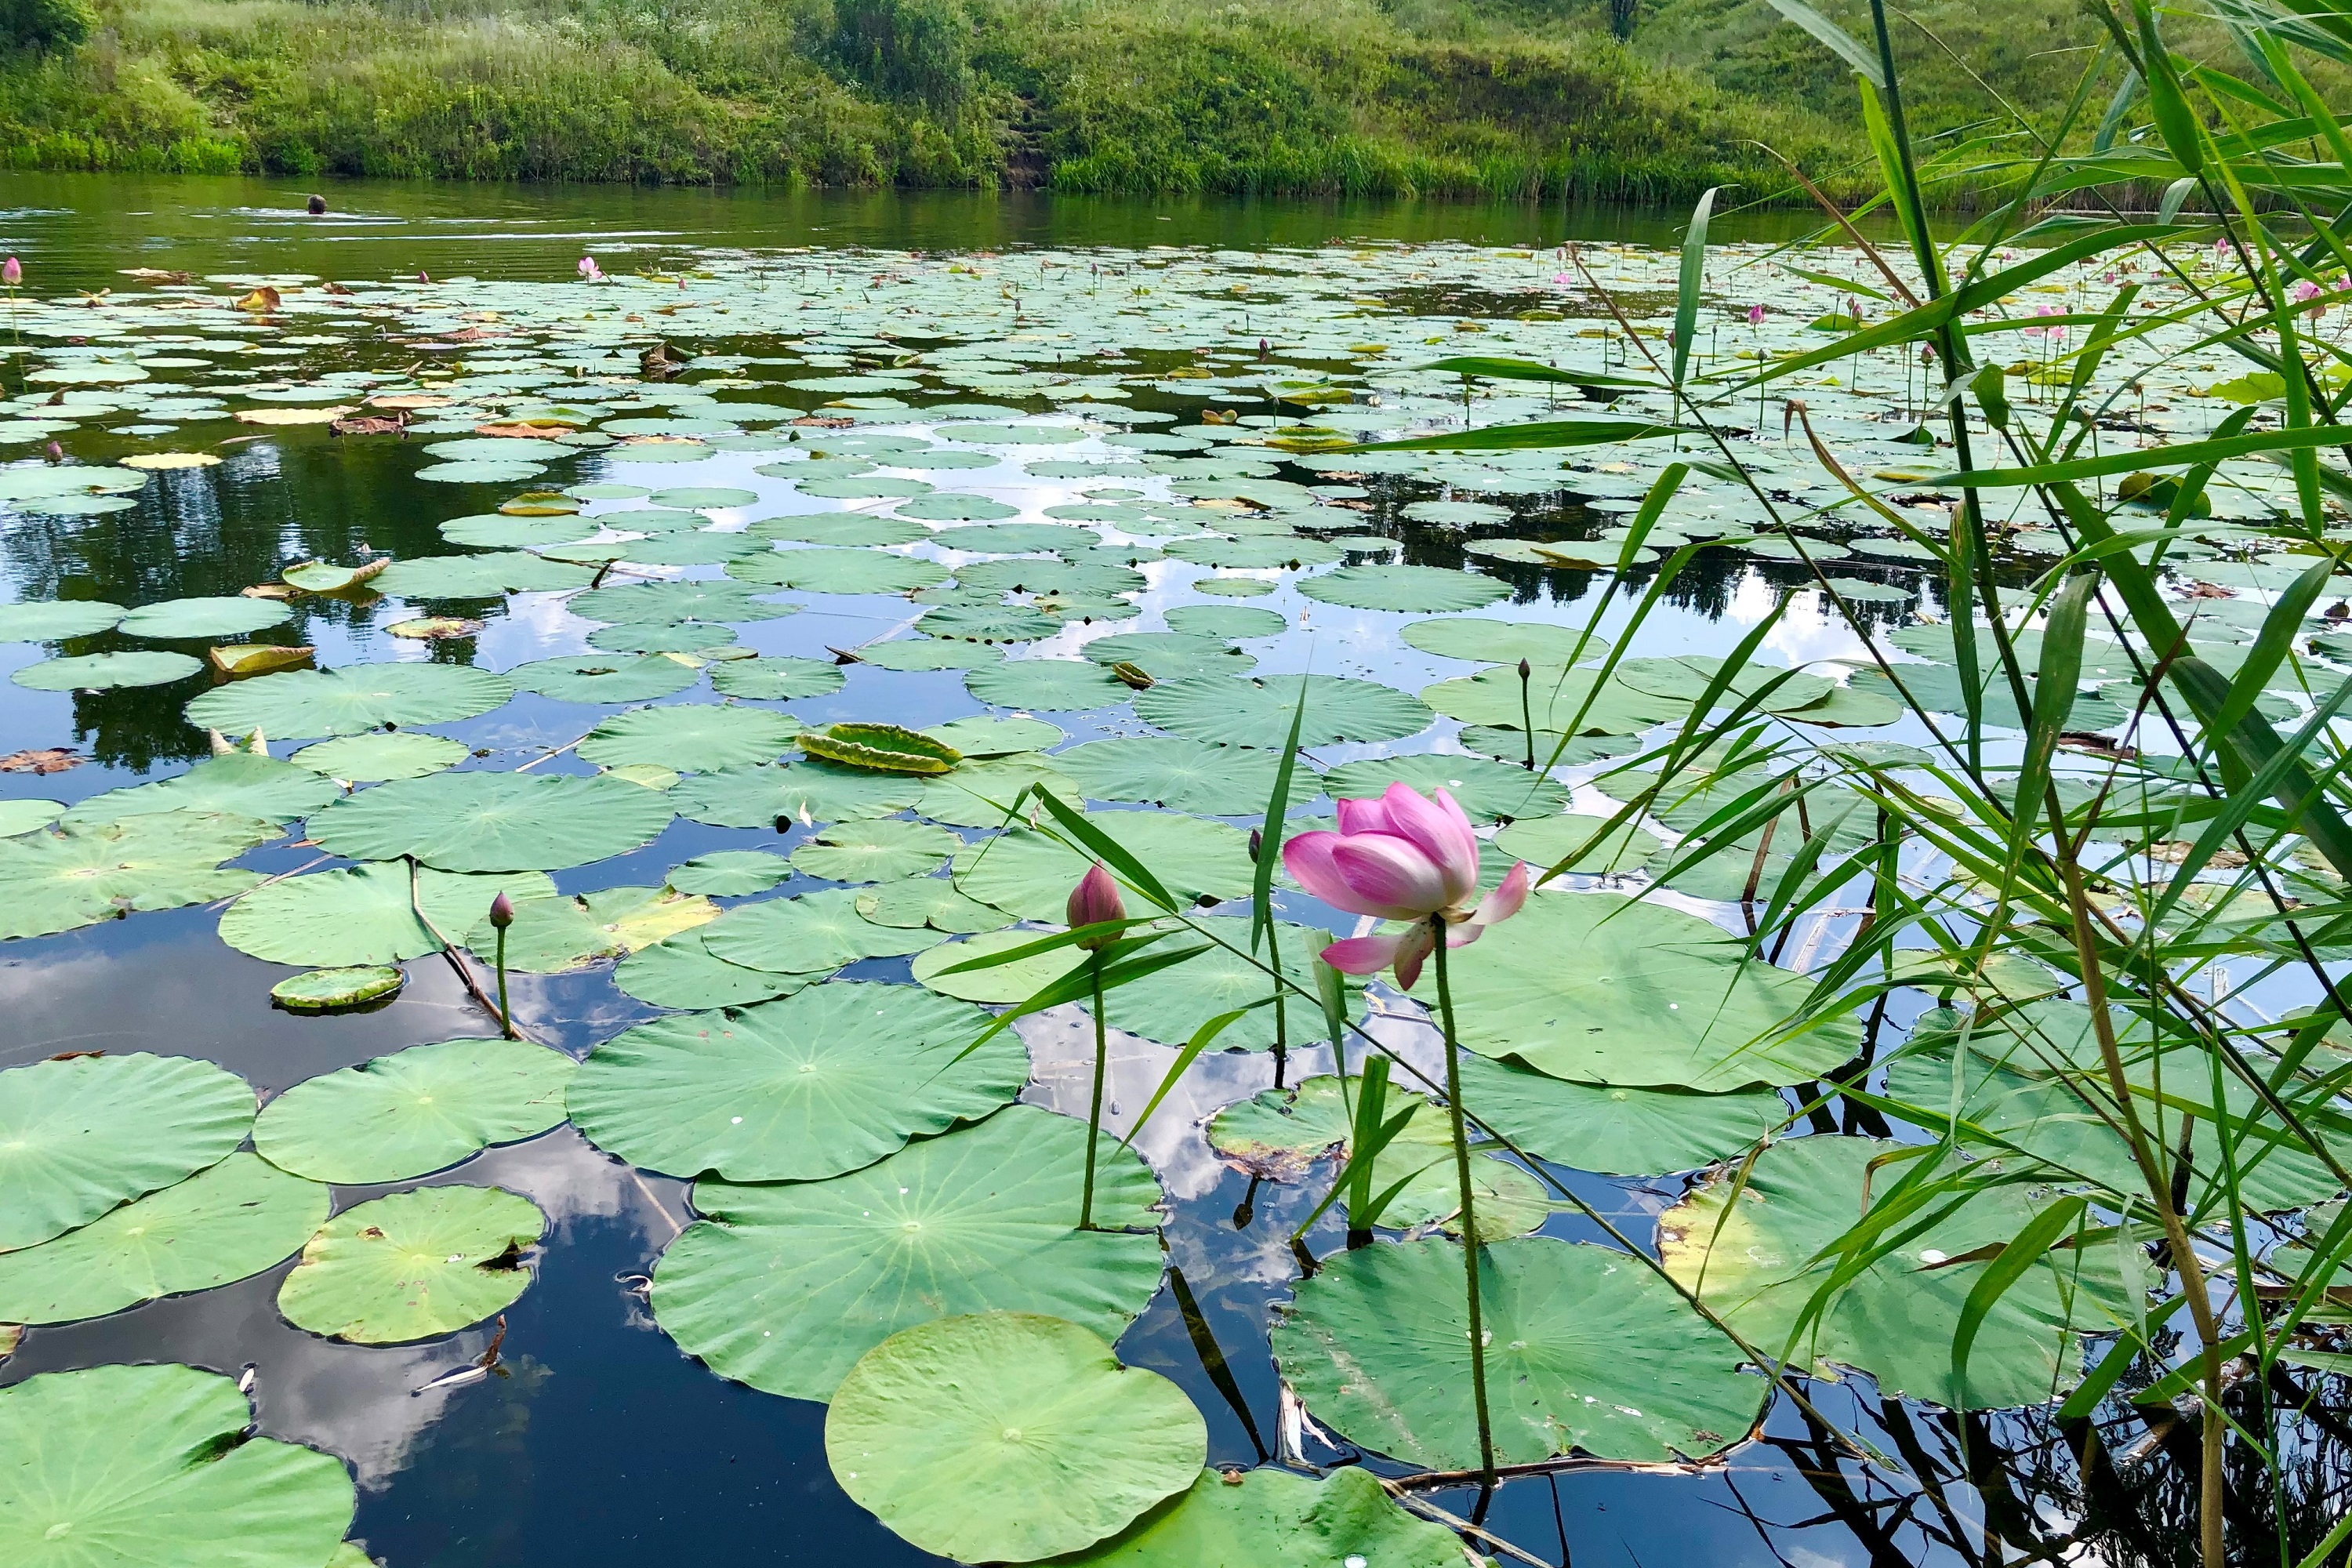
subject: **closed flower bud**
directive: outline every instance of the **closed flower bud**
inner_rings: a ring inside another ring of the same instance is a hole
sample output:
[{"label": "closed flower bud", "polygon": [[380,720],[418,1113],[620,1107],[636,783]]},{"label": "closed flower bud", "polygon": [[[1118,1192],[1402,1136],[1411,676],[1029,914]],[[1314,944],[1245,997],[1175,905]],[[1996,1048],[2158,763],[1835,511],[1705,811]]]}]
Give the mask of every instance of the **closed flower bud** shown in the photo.
[{"label": "closed flower bud", "polygon": [[1247,848],[1250,858],[1254,865],[1259,860],[1263,847],[1263,834],[1260,829],[1253,828],[1248,834]]},{"label": "closed flower bud", "polygon": [[488,918],[493,928],[502,931],[512,924],[515,917],[514,908],[507,893],[502,890],[495,896],[489,908]]},{"label": "closed flower bud", "polygon": [[[1094,864],[1073,890],[1066,903],[1066,922],[1072,930],[1125,920],[1125,909],[1116,882],[1100,861]],[[1086,951],[1096,951],[1116,940],[1116,932],[1104,932],[1080,941],[1076,945]]]},{"label": "closed flower bud", "polygon": [[1532,668],[1530,660],[1524,657],[1518,661],[1517,669],[1519,676],[1524,682],[1531,678]]},{"label": "closed flower bud", "polygon": [[13,288],[21,283],[23,273],[21,263],[16,257],[11,255],[0,263],[0,282]]}]

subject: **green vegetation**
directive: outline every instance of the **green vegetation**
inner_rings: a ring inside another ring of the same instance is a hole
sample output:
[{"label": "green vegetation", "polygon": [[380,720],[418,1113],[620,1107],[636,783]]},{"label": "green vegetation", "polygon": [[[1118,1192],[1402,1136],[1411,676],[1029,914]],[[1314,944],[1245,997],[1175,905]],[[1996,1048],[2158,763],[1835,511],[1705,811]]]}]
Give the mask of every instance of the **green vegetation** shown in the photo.
[{"label": "green vegetation", "polygon": [[[1134,0],[482,0],[427,7],[397,0],[0,0],[0,146],[16,167],[654,182],[1051,187],[1083,192],[1234,192],[1685,199],[1717,183],[1749,200],[1787,185],[1765,142],[1838,190],[1851,190],[1865,154],[1845,69],[1759,0],[1668,0],[1655,11],[1607,0],[1267,0],[1211,6]],[[2056,0],[1938,1],[1920,13],[1973,68],[2032,103],[2063,100],[2070,47],[2095,41],[2093,25]],[[1922,80],[1921,124],[1937,130],[1982,110],[1969,72],[1914,28],[1901,48]]]}]

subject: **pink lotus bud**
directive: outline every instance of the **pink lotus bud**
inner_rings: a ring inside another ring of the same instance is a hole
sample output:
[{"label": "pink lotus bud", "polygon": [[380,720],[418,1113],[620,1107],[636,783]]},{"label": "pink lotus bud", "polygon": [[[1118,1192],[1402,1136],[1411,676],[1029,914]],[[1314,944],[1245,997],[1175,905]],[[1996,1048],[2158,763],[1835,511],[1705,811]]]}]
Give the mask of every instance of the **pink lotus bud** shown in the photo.
[{"label": "pink lotus bud", "polygon": [[10,288],[17,287],[22,281],[23,270],[20,261],[16,256],[10,255],[0,265],[0,282]]},{"label": "pink lotus bud", "polygon": [[1247,849],[1249,857],[1253,864],[1258,863],[1263,848],[1263,832],[1257,828],[1252,828],[1248,836]]},{"label": "pink lotus bud", "polygon": [[492,928],[502,931],[511,925],[515,918],[514,908],[507,893],[501,889],[494,898],[489,907],[488,917]]},{"label": "pink lotus bud", "polygon": [[1748,318],[1750,326],[1760,326],[1766,316],[1766,307],[1761,303],[1755,303],[1748,308]]},{"label": "pink lotus bud", "polygon": [[[1102,863],[1095,862],[1072,891],[1066,906],[1066,924],[1073,929],[1123,921],[1127,913],[1117,884]],[[1076,944],[1084,951],[1097,951],[1116,940],[1116,933],[1105,932],[1082,940]]]},{"label": "pink lotus bud", "polygon": [[1517,673],[1524,683],[1532,678],[1532,666],[1529,659],[1524,657],[1517,663]]}]

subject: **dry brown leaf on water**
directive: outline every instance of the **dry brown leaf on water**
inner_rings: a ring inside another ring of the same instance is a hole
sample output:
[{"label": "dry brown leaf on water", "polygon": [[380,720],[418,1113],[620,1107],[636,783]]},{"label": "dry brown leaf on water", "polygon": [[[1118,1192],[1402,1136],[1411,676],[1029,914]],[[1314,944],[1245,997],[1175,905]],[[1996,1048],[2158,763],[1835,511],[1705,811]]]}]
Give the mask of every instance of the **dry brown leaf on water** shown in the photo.
[{"label": "dry brown leaf on water", "polygon": [[188,272],[142,267],[119,269],[119,275],[146,281],[171,284],[185,284],[193,281],[193,275]]},{"label": "dry brown leaf on water", "polygon": [[194,452],[164,452],[133,455],[119,459],[121,466],[136,469],[153,470],[165,470],[204,468],[218,465],[223,459],[215,454]]},{"label": "dry brown leaf on water", "polygon": [[404,421],[396,417],[368,415],[359,415],[349,417],[336,419],[330,424],[330,434],[337,437],[403,434],[406,427]]},{"label": "dry brown leaf on water", "polygon": [[423,394],[393,394],[370,397],[367,401],[368,407],[399,411],[415,411],[452,406],[455,400],[444,395]]},{"label": "dry brown leaf on water", "polygon": [[236,308],[264,313],[276,311],[282,307],[282,297],[276,288],[265,285],[235,300]]},{"label": "dry brown leaf on water", "polygon": [[206,659],[217,672],[229,679],[241,679],[308,666],[311,663],[314,649],[307,646],[294,647],[263,644],[249,644],[209,647]]},{"label": "dry brown leaf on water", "polygon": [[353,414],[353,405],[331,405],[323,407],[272,407],[237,410],[233,416],[238,422],[267,426],[294,426],[333,423]]},{"label": "dry brown leaf on water", "polygon": [[0,757],[0,773],[28,773],[44,775],[64,772],[80,764],[88,759],[68,749],[58,748],[25,749]]}]

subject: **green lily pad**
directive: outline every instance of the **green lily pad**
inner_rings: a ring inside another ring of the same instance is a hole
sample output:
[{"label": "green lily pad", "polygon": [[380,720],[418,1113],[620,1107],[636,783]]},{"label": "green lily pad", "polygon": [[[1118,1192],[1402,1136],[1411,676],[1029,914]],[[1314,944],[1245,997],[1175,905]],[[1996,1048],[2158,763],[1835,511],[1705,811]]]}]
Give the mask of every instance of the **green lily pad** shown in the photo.
[{"label": "green lily pad", "polygon": [[1354,608],[1392,611],[1465,611],[1482,607],[1509,595],[1509,584],[1498,579],[1445,568],[1412,565],[1344,565],[1332,573],[1301,579],[1298,585],[1301,595],[1320,602]]},{"label": "green lily pad", "polygon": [[1524,689],[1516,668],[1507,666],[1433,685],[1421,692],[1421,700],[1438,712],[1467,723],[1524,731],[1529,711],[1538,731],[1561,732],[1573,721],[1576,734],[1633,734],[1686,712],[1687,703],[1635,690],[1619,680],[1598,682],[1598,672],[1549,666],[1537,668]]},{"label": "green lily pad", "polygon": [[685,580],[604,587],[578,595],[570,603],[572,612],[587,619],[615,624],[646,624],[700,621],[725,623],[780,618],[797,613],[797,606],[771,603],[760,597],[768,589],[727,580]]},{"label": "green lily pad", "polygon": [[657,653],[639,655],[589,653],[531,661],[505,672],[517,689],[561,700],[585,703],[643,702],[674,695],[698,683],[701,665],[688,657]]},{"label": "green lily pad", "polygon": [[968,670],[963,683],[972,698],[994,707],[1054,710],[1084,710],[1124,702],[1135,693],[1108,669],[1084,660],[1040,658],[1001,661]]},{"label": "green lily pad", "polygon": [[[1212,946],[1195,957],[1120,986],[1105,998],[1110,1020],[1118,1027],[1162,1043],[1181,1046],[1213,1016],[1234,1009],[1249,1008],[1214,1038],[1215,1049],[1270,1049],[1276,1038],[1274,984],[1255,963],[1224,949]],[[1312,994],[1311,960],[1331,941],[1328,931],[1279,921],[1274,930],[1283,971]],[[1321,1014],[1297,992],[1286,993],[1287,1021],[1292,1042],[1323,1037]],[[1242,917],[1211,917],[1199,922],[1245,953],[1250,950],[1248,921]],[[1358,1011],[1361,983],[1350,977],[1351,1012]],[[1191,939],[1180,932],[1163,942],[1191,945]]]},{"label": "green lily pad", "polygon": [[[860,890],[854,901],[860,917],[878,925],[899,927],[925,926],[942,932],[963,933],[998,931],[1011,922],[1011,917],[959,893],[950,879],[918,876]],[[917,958],[917,968],[934,950],[927,950]]]},{"label": "green lily pad", "polygon": [[809,876],[841,882],[875,882],[927,876],[943,868],[947,858],[961,847],[962,840],[947,829],[924,824],[890,819],[833,824],[792,852],[791,866]]},{"label": "green lily pad", "polygon": [[674,810],[663,793],[602,777],[462,772],[381,784],[342,799],[309,819],[310,837],[330,852],[355,859],[395,859],[408,855],[439,869],[467,872],[563,868],[625,853],[654,838],[670,821]]},{"label": "green lily pad", "polygon": [[[717,920],[720,910],[707,899],[680,893],[667,888],[616,887],[575,896],[515,900],[515,920],[506,934],[505,959],[509,968],[526,973],[563,973],[656,943]],[[461,941],[479,957],[490,958],[499,951],[498,932],[485,912]]]},{"label": "green lily pad", "polygon": [[211,1064],[185,1058],[136,1054],[57,1058],[0,1072],[0,1253],[47,1241],[151,1192],[167,1187],[219,1161],[243,1142],[254,1118],[254,1091],[242,1079]]},{"label": "green lily pad", "polygon": [[497,1188],[446,1184],[414,1190],[362,1203],[338,1215],[315,1235],[278,1291],[278,1309],[290,1322],[310,1331],[362,1344],[400,1343],[446,1335],[499,1313],[520,1298],[533,1277],[521,1254],[539,1241],[546,1218],[530,1200]]},{"label": "green lily pad", "polygon": [[853,650],[859,661],[884,669],[905,672],[980,668],[1003,662],[1004,651],[992,645],[920,637],[909,637],[905,639],[866,644]]},{"label": "green lily pad", "polygon": [[1278,613],[1255,606],[1214,605],[1187,605],[1169,608],[1163,616],[1171,630],[1186,634],[1231,640],[1276,636],[1287,628],[1288,622]]},{"label": "green lily pad", "polygon": [[[1621,1251],[1535,1237],[1482,1247],[1480,1293],[1495,1456],[1499,1463],[1532,1463],[1574,1450],[1610,1459],[1664,1462],[1717,1453],[1745,1436],[1760,1415],[1769,1384],[1738,1369],[1738,1352],[1655,1275]],[[1463,1392],[1469,1374],[1463,1255],[1458,1244],[1425,1239],[1341,1252],[1301,1285],[1271,1335],[1276,1364],[1317,1419],[1362,1447],[1415,1464],[1446,1469],[1475,1467],[1480,1450],[1472,1402]]]},{"label": "green lily pad", "polygon": [[[1162,736],[1129,736],[1087,742],[1054,755],[1051,760],[1089,799],[1156,804],[1176,811],[1223,816],[1261,816],[1270,800],[1280,758],[1278,753]],[[1292,782],[1292,799],[1308,799],[1317,790],[1310,764],[1302,764]]]},{"label": "green lily pad", "polygon": [[341,791],[330,780],[294,763],[248,752],[230,752],[205,760],[185,773],[165,779],[101,793],[75,805],[62,818],[69,828],[101,825],[132,817],[182,810],[239,816],[279,823],[307,816],[340,796]]},{"label": "green lily pad", "polygon": [[1273,593],[1276,584],[1261,579],[1234,576],[1213,576],[1198,580],[1193,585],[1199,593],[1229,597],[1258,597]]},{"label": "green lily pad", "polygon": [[[901,503],[897,510],[900,516],[939,522],[993,521],[1018,516],[1020,508],[992,499],[969,493],[943,492],[911,499]],[[1000,545],[986,548],[1003,549],[1011,547]],[[1029,548],[1053,548],[1053,546],[1033,546]],[[983,548],[976,544],[969,548]]]},{"label": "green lily pad", "polygon": [[314,743],[297,751],[288,761],[331,779],[353,783],[371,783],[422,777],[455,765],[469,754],[469,749],[461,742],[425,732],[395,731],[347,736]]},{"label": "green lily pad", "polygon": [[501,706],[512,696],[513,687],[504,677],[469,667],[418,663],[378,663],[323,671],[286,671],[218,688],[192,700],[185,712],[190,723],[237,736],[258,730],[272,738],[354,735],[387,726],[403,728],[473,718]]},{"label": "green lily pad", "polygon": [[635,951],[615,966],[614,982],[625,994],[656,1006],[692,1011],[743,1005],[787,995],[828,976],[830,968],[795,974],[748,969],[713,957],[704,944],[702,931],[695,929]]},{"label": "green lily pad", "polygon": [[232,1379],[180,1364],[102,1366],[33,1377],[0,1393],[0,1445],[13,1460],[0,1478],[0,1555],[15,1568],[100,1568],[169,1562],[178,1568],[318,1568],[333,1555],[355,1512],[354,1483],[341,1458],[265,1436],[250,1436],[254,1410]]},{"label": "green lily pad", "polygon": [[1989,1187],[1915,1236],[1907,1223],[1880,1241],[1892,1247],[1853,1279],[1794,1343],[1789,1342],[1806,1303],[1843,1259],[1837,1255],[1808,1262],[1854,1225],[1895,1183],[1883,1168],[1873,1182],[1872,1164],[1899,1146],[1878,1140],[1823,1135],[1775,1144],[1744,1170],[1740,1198],[1727,1216],[1730,1178],[1712,1181],[1660,1217],[1660,1258],[1669,1271],[1767,1354],[1787,1353],[1793,1365],[1849,1366],[1873,1374],[1886,1395],[1927,1399],[1951,1408],[1985,1409],[2037,1405],[2062,1396],[2082,1378],[2084,1338],[2135,1321],[2134,1297],[2146,1287],[2144,1257],[2111,1244],[2051,1249],[2000,1296],[1978,1327],[1962,1389],[1953,1377],[1952,1348],[1964,1306],[1989,1262],[1977,1251],[2010,1242],[2052,1197],[2018,1186]]},{"label": "green lily pad", "polygon": [[974,935],[971,940],[932,947],[917,956],[911,969],[918,983],[944,995],[983,1004],[1009,1005],[1024,1000],[1045,985],[1066,975],[1085,961],[1070,949],[1055,949],[1004,963],[961,973],[949,973],[958,965],[1040,940],[1041,931],[999,929]]},{"label": "green lily pad", "polygon": [[562,592],[586,587],[596,576],[593,567],[555,561],[524,551],[495,551],[474,554],[423,556],[395,561],[373,579],[371,585],[381,594],[413,600],[500,598],[509,592]]},{"label": "green lily pad", "polygon": [[249,1277],[295,1254],[328,1216],[331,1194],[326,1186],[283,1172],[253,1154],[239,1152],[179,1183],[112,1210],[79,1229],[22,1250],[0,1252],[0,1321],[26,1324],[55,1323],[103,1316],[149,1300],[208,1289]]},{"label": "green lily pad", "polygon": [[1319,1482],[1271,1466],[1241,1473],[1205,1469],[1183,1496],[1151,1511],[1121,1534],[1062,1562],[1069,1568],[1238,1568],[1267,1563],[1328,1568],[1356,1562],[1388,1568],[1460,1568],[1465,1557],[1460,1538],[1443,1526],[1412,1516],[1391,1500],[1370,1473],[1358,1465],[1336,1469]]},{"label": "green lily pad", "polygon": [[1488,1056],[1513,1058],[1551,1076],[1595,1083],[1723,1091],[1759,1084],[1803,1083],[1849,1059],[1861,1043],[1859,1026],[1843,1018],[1785,1037],[1769,1037],[1801,1005],[1812,987],[1802,977],[1746,955],[1743,944],[1706,920],[1618,895],[1599,893],[1543,895],[1452,959],[1462,1044]]},{"label": "green lily pad", "polygon": [[[1248,858],[1246,834],[1227,825],[1170,813],[1118,812],[1094,814],[1089,819],[1154,870],[1171,895],[1196,902],[1216,902],[1245,896],[1253,885],[1255,867]],[[1007,834],[967,845],[954,858],[955,884],[965,895],[1024,919],[1060,923],[1066,913],[1068,895],[1094,860],[1039,832],[1017,827]]]},{"label": "green lily pad", "polygon": [[29,689],[51,691],[98,690],[164,685],[198,674],[203,667],[198,660],[179,653],[162,651],[110,652],[49,659],[21,668],[10,676],[14,683]]},{"label": "green lily pad", "polygon": [[378,862],[292,877],[255,889],[224,911],[219,934],[229,946],[270,963],[334,966],[388,964],[442,951],[425,921],[453,942],[460,940],[502,890],[518,904],[554,897],[553,884],[540,872],[470,877],[421,867],[414,876],[404,862]]},{"label": "green lily pad", "polygon": [[[940,1319],[901,1331],[863,1356],[835,1391],[826,1419],[826,1453],[837,1482],[895,1532],[922,1550],[967,1563],[1028,1562],[1091,1546],[1192,1484],[1206,1453],[1206,1425],[1184,1391],[1156,1373],[1120,1364],[1108,1344],[1086,1329],[1055,1318],[1023,1313],[990,1313]],[[1018,1508],[973,1508],[974,1497],[1020,1499]]]},{"label": "green lily pad", "polygon": [[948,774],[927,783],[914,806],[918,815],[940,822],[966,827],[999,827],[1006,825],[1006,810],[1029,784],[1048,788],[1064,800],[1076,803],[1084,795],[1075,782],[1054,766],[1055,759],[1034,752],[1019,752],[961,765]]},{"label": "green lily pad", "polygon": [[877,550],[814,546],[739,559],[726,567],[728,576],[748,583],[833,595],[898,595],[950,581],[949,569],[933,561]]},{"label": "green lily pad", "polygon": [[770,710],[710,703],[682,703],[634,709],[604,720],[578,744],[578,754],[585,761],[609,766],[646,762],[680,771],[702,773],[775,762],[786,750],[802,727],[796,719]]},{"label": "green lily pad", "polygon": [[1162,1273],[1156,1181],[1140,1159],[1105,1134],[1098,1142],[1095,1231],[1076,1228],[1087,1130],[1081,1121],[1016,1104],[970,1128],[917,1142],[866,1168],[828,1180],[782,1185],[701,1181],[694,1190],[695,1209],[705,1217],[673,1242],[655,1269],[651,1300],[659,1326],[721,1375],[782,1396],[826,1400],[859,1356],[896,1331],[941,1315],[978,1311],[1044,1311],[1116,1339],[1153,1298]]},{"label": "green lily pad", "polygon": [[828,660],[768,656],[729,661],[712,669],[712,688],[723,696],[753,700],[785,701],[825,696],[841,689],[845,680],[841,668]]},{"label": "green lily pad", "polygon": [[760,499],[756,491],[737,487],[706,486],[680,486],[657,490],[648,498],[649,505],[658,507],[701,510],[739,509],[755,504]]},{"label": "green lily pad", "polygon": [[702,622],[602,626],[590,633],[586,641],[591,649],[609,653],[626,653],[707,655],[712,650],[730,647],[738,640],[734,628],[724,624]]},{"label": "green lily pad", "polygon": [[872,517],[860,513],[811,513],[763,519],[752,524],[749,531],[763,538],[812,544],[845,547],[877,547],[901,545],[929,539],[932,531],[912,521],[890,517]]},{"label": "green lily pad", "polygon": [[861,959],[906,955],[938,942],[941,933],[907,928],[881,927],[856,914],[856,894],[847,889],[827,889],[734,908],[704,934],[709,952],[730,963],[787,973],[833,969]]},{"label": "green lily pad", "polygon": [[1406,645],[1433,655],[1493,664],[1514,664],[1524,658],[1534,664],[1564,668],[1574,658],[1598,660],[1610,651],[1610,641],[1597,635],[1586,640],[1579,628],[1541,622],[1513,622],[1465,616],[1450,616],[1410,623],[1398,633]]},{"label": "green lily pad", "polygon": [[1541,817],[1560,811],[1568,803],[1569,790],[1550,778],[1503,762],[1457,753],[1419,753],[1408,755],[1365,759],[1334,767],[1323,779],[1325,792],[1335,798],[1375,798],[1395,781],[1423,793],[1444,787],[1475,823]]},{"label": "green lily pad", "polygon": [[675,791],[675,808],[688,819],[717,826],[769,828],[781,820],[811,824],[890,816],[914,805],[923,790],[920,778],[845,767],[814,758],[800,762],[724,770],[687,780]]},{"label": "green lily pad", "polygon": [[95,635],[112,628],[127,612],[122,606],[103,601],[27,601],[0,606],[0,642],[55,642]]},{"label": "green lily pad", "polygon": [[1289,734],[1303,680],[1308,694],[1299,743],[1305,749],[1339,742],[1378,742],[1400,739],[1427,728],[1434,717],[1426,706],[1405,692],[1371,681],[1328,676],[1277,676],[1263,678],[1197,677],[1157,685],[1136,698],[1137,715],[1156,727],[1195,741],[1280,749]]},{"label": "green lily pad", "polygon": [[977,715],[925,729],[922,733],[961,752],[967,760],[987,759],[1038,750],[1056,743],[1066,737],[1061,727],[1033,718]]},{"label": "green lily pad", "polygon": [[809,757],[856,770],[898,774],[934,775],[947,773],[963,759],[954,749],[918,731],[890,722],[840,722],[817,730],[803,731],[795,737],[799,749]]},{"label": "green lily pad", "polygon": [[51,800],[18,797],[0,801],[0,837],[16,837],[37,830],[58,820],[66,809],[63,803]]},{"label": "green lily pad", "polygon": [[291,618],[292,612],[285,604],[265,599],[232,595],[174,599],[136,607],[124,614],[117,628],[126,635],[152,639],[213,638],[240,636],[282,624]]},{"label": "green lily pad", "polygon": [[[1495,836],[1494,846],[1512,858],[1527,862],[1539,874],[1571,856],[1579,857],[1566,870],[1586,874],[1614,874],[1637,869],[1661,847],[1654,836],[1630,822],[1610,830],[1608,817],[1573,814],[1525,816],[1512,822]],[[1607,836],[1595,844],[1595,837],[1606,830]]]},{"label": "green lily pad", "polygon": [[165,910],[236,896],[260,879],[256,872],[220,868],[220,864],[279,834],[278,826],[256,819],[172,811],[135,816],[118,822],[24,834],[0,841],[0,938],[29,937],[67,931],[132,912]]},{"label": "green lily pad", "polygon": [[360,1007],[395,994],[404,985],[404,971],[394,966],[373,965],[317,969],[290,976],[272,986],[270,994],[275,1005],[295,1013],[332,1013]]},{"label": "green lily pad", "polygon": [[[1325,1155],[1345,1155],[1352,1135],[1351,1098],[1359,1089],[1352,1076],[1344,1091],[1336,1075],[1320,1075],[1283,1089],[1270,1089],[1221,1109],[1209,1122],[1206,1136],[1219,1153],[1253,1174],[1273,1180],[1296,1181]],[[1452,1169],[1451,1123],[1441,1110],[1414,1093],[1391,1083],[1383,1100],[1381,1118],[1384,1123],[1409,1110],[1411,1117],[1376,1163],[1375,1190],[1441,1159]]]},{"label": "green lily pad", "polygon": [[534,1136],[566,1119],[564,1094],[575,1065],[569,1056],[522,1041],[462,1039],[412,1047],[299,1083],[266,1106],[254,1126],[254,1147],[271,1164],[318,1182],[358,1186],[406,1180],[452,1166],[488,1147]]},{"label": "green lily pad", "polygon": [[1171,631],[1115,634],[1088,641],[1079,651],[1089,661],[1107,666],[1128,663],[1160,682],[1204,675],[1245,675],[1255,668],[1256,660],[1221,638]]},{"label": "green lily pad", "polygon": [[1639,1175],[1693,1170],[1740,1152],[1782,1124],[1789,1109],[1777,1093],[1696,1094],[1677,1090],[1601,1086],[1560,1080],[1509,1063],[1465,1055],[1460,1064],[1464,1104],[1532,1158],[1608,1174]]},{"label": "green lily pad", "polygon": [[719,851],[689,859],[670,869],[667,884],[682,892],[718,897],[740,897],[763,891],[790,878],[793,869],[788,858],[765,850]]},{"label": "green lily pad", "polygon": [[917,1138],[986,1115],[1015,1096],[1027,1077],[1027,1052],[1008,1031],[957,1062],[989,1021],[979,1009],[913,987],[835,981],[736,1012],[690,1014],[652,1020],[602,1044],[583,1063],[568,1093],[572,1120],[595,1144],[641,1167],[689,1177],[714,1173],[733,1181],[808,1181],[860,1169]]}]

